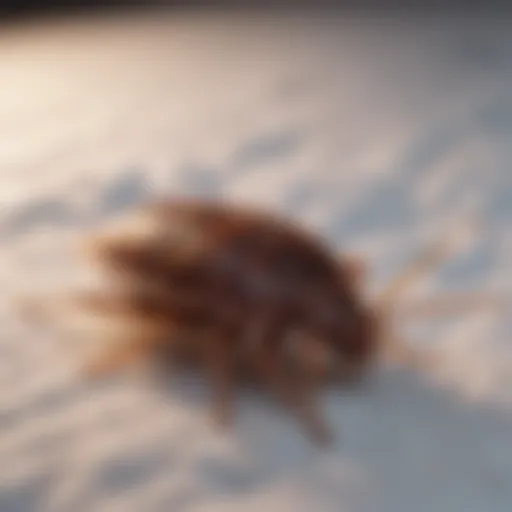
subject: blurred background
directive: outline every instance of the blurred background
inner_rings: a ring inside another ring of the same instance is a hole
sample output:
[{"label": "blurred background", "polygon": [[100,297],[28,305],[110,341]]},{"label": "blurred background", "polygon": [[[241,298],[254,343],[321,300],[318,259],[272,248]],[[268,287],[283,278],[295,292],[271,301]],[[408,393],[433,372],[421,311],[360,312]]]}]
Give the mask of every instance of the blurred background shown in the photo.
[{"label": "blurred background", "polygon": [[476,223],[477,229],[457,255],[434,272],[407,297],[431,297],[447,291],[484,290],[510,294],[512,243],[512,23],[506,3],[373,1],[320,2],[44,2],[7,0],[0,4],[0,283],[0,512],[189,511],[369,511],[509,512],[512,508],[512,356],[510,315],[483,311],[452,320],[411,326],[399,319],[411,342],[426,343],[440,351],[443,363],[430,375],[383,373],[359,392],[326,392],[323,401],[327,419],[341,440],[331,453],[319,453],[307,445],[295,423],[270,404],[241,393],[236,428],[230,435],[219,435],[204,418],[206,391],[156,393],[139,378],[90,385],[75,377],[78,340],[59,337],[49,328],[28,326],[15,315],[14,299],[24,293],[49,293],[88,278],[73,259],[72,242],[83,233],[153,195],[190,195],[251,203],[290,215],[323,235],[338,249],[360,252],[370,260],[369,288],[378,289],[424,246],[454,226]]}]

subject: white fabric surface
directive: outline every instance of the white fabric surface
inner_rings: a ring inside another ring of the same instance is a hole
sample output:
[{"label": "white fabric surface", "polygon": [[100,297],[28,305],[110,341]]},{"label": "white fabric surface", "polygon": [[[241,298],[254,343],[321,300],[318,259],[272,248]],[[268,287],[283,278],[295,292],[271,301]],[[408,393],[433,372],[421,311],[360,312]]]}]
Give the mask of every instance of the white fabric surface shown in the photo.
[{"label": "white fabric surface", "polygon": [[266,401],[241,396],[236,428],[230,435],[218,435],[205,420],[204,390],[198,403],[187,394],[154,392],[144,379],[130,377],[93,386],[78,382],[73,374],[74,352],[49,332],[28,327],[14,317],[12,299],[23,291],[51,291],[81,278],[69,248],[78,231],[106,220],[151,193],[204,194],[261,204],[288,213],[321,231],[339,247],[363,252],[373,261],[372,284],[377,287],[452,220],[477,212],[484,225],[471,246],[415,291],[424,295],[445,289],[480,288],[508,291],[511,275],[512,171],[512,33],[505,22],[478,20],[369,20],[314,16],[239,15],[153,15],[5,27],[0,34],[1,315],[0,336],[0,508],[1,512],[198,511],[505,512],[512,510],[512,354],[509,319],[481,313],[450,324],[427,326],[412,333],[443,351],[443,368],[428,377],[387,373],[378,376],[358,393],[329,393],[324,397],[326,416],[341,439],[333,453],[320,454],[305,442],[295,423]]}]

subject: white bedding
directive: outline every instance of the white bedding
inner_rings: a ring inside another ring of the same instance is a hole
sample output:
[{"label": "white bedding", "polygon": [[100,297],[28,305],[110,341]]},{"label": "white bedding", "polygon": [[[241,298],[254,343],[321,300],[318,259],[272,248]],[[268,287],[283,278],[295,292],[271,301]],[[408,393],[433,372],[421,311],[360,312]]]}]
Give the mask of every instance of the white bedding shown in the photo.
[{"label": "white bedding", "polygon": [[2,284],[0,338],[0,512],[190,511],[347,512],[509,512],[512,508],[512,350],[508,317],[486,313],[410,332],[443,351],[442,367],[429,376],[382,373],[359,392],[327,393],[324,398],[326,415],[341,441],[332,453],[319,453],[304,440],[297,425],[269,402],[241,395],[235,431],[221,436],[206,421],[206,390],[156,392],[145,378],[130,376],[92,386],[75,379],[75,349],[49,331],[28,327],[14,317],[12,299],[21,293],[51,291],[80,279],[69,246],[80,230],[97,224],[153,193],[202,194],[262,204],[293,215],[327,235],[337,247],[364,252],[374,262],[372,283],[378,287],[426,242],[441,233],[450,222],[476,215],[483,223],[471,246],[414,292],[420,295],[447,289],[483,288],[508,292],[511,278],[512,170],[512,35],[505,22],[410,19],[395,21],[308,16],[240,15],[152,15],[4,27],[0,33],[0,279]]}]

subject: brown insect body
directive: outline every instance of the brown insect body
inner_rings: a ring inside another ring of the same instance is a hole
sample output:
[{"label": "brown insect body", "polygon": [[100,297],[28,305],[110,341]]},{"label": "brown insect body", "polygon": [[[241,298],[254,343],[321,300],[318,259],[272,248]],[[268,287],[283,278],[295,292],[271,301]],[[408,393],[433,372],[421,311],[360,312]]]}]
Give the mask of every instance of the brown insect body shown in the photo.
[{"label": "brown insect body", "polygon": [[[287,328],[298,328],[324,340],[343,357],[362,363],[370,354],[373,347],[373,314],[363,304],[349,267],[311,235],[290,222],[259,212],[237,210],[218,204],[178,203],[150,205],[165,233],[152,244],[105,244],[104,261],[114,268],[128,269],[131,276],[159,288],[162,295],[173,299],[168,304],[174,312],[177,321],[191,327],[206,316],[217,322],[235,318],[247,325],[252,320],[275,322]],[[187,227],[187,234],[193,241],[170,237],[166,238],[165,228],[177,223]]]},{"label": "brown insect body", "polygon": [[217,359],[231,359],[234,354],[239,354],[252,337],[254,347],[252,355],[266,383],[290,404],[296,391],[282,379],[282,363],[288,356],[286,342],[291,331],[295,330],[316,343],[325,343],[327,350],[348,367],[359,368],[368,363],[375,347],[373,314],[362,304],[348,269],[325,247],[311,235],[288,221],[260,212],[231,208],[225,205],[202,202],[175,202],[149,204],[142,212],[150,217],[160,228],[151,240],[115,239],[108,238],[96,240],[95,249],[101,263],[137,284],[125,298],[132,305],[128,308],[131,316],[137,315],[161,324],[168,323],[180,332],[201,329],[205,330],[204,345],[210,345]]}]

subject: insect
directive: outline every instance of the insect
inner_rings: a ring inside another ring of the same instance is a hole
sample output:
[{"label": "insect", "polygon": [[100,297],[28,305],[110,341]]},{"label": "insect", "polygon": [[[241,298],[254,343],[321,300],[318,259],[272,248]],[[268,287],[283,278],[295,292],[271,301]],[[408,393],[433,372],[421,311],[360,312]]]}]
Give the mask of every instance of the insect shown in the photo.
[{"label": "insect", "polygon": [[[87,363],[85,370],[88,376],[105,375],[145,358],[159,348],[168,348],[175,358],[199,363],[206,371],[212,386],[212,414],[218,424],[229,426],[234,420],[233,404],[237,371],[243,368],[262,384],[299,419],[309,437],[320,445],[327,445],[335,439],[317,408],[316,389],[329,379],[356,379],[365,375],[374,364],[383,358],[406,364],[426,364],[428,357],[397,339],[391,325],[392,310],[396,300],[411,283],[430,270],[446,256],[449,244],[441,243],[429,249],[387,287],[373,303],[364,299],[365,267],[361,259],[337,254],[322,240],[296,223],[268,212],[213,202],[185,199],[154,200],[133,211],[122,225],[87,238],[81,252],[108,276],[109,292],[88,292],[64,300],[63,307],[76,306],[120,319],[125,328],[121,332],[122,342],[108,347],[103,354]],[[441,313],[451,305],[467,307],[477,304],[483,298],[475,297],[465,301],[455,297],[441,304]],[[415,311],[423,314],[436,309],[436,304],[423,304]]]}]

